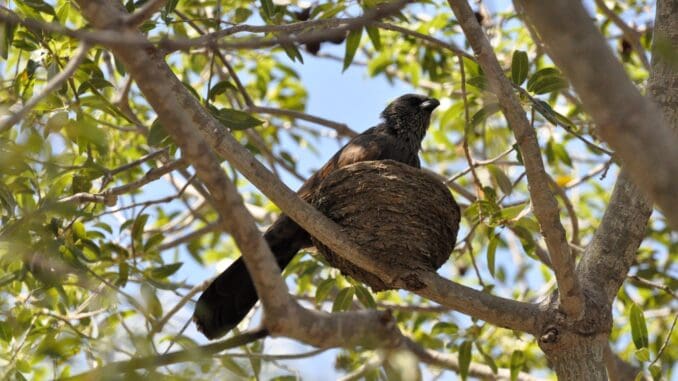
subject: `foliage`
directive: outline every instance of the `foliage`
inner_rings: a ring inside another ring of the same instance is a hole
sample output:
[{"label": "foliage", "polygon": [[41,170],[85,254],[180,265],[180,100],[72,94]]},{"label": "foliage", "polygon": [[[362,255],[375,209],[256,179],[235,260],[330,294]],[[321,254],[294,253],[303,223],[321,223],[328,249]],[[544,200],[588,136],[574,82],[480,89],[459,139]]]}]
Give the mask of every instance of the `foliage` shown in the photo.
[{"label": "foliage", "polygon": [[[94,45],[70,79],[42,100],[19,124],[0,130],[0,373],[3,379],[44,379],[65,377],[114,360],[193,348],[206,342],[193,328],[183,329],[192,312],[195,287],[212,273],[216,262],[240,255],[232,240],[217,230],[216,215],[192,169],[179,160],[181,155],[118,60],[104,49]],[[454,280],[509,298],[533,301],[552,292],[553,274],[540,262],[541,236],[530,206],[522,160],[515,147],[515,141],[476,62],[449,49],[464,38],[446,2],[432,1],[408,6],[398,16],[383,22],[436,38],[441,45],[382,26],[360,28],[329,42],[219,51],[202,47],[170,52],[168,60],[177,76],[220,121],[254,154],[286,180],[306,177],[315,166],[297,162],[301,151],[312,151],[322,162],[344,137],[286,111],[304,112],[310,96],[302,79],[306,60],[320,60],[327,71],[362,70],[373,80],[385,80],[441,99],[424,145],[423,164],[467,191],[453,193],[465,209],[457,248],[442,273]],[[512,9],[493,9],[483,21],[497,54],[531,118],[560,200],[561,216],[573,247],[580,248],[589,242],[605,208],[618,167],[608,149],[597,139],[591,122],[563,76],[534,41]],[[297,257],[285,272],[295,295],[327,311],[391,307],[404,333],[429,349],[459,354],[462,377],[473,363],[540,375],[548,374],[546,361],[532,339],[464,316],[405,292],[374,293],[308,254]],[[677,289],[675,259],[678,243],[659,214],[654,213],[631,273],[637,276],[625,283],[613,308],[616,316],[611,338],[621,358],[644,367],[656,378],[674,376],[678,346],[667,345],[676,313],[676,296],[652,285]],[[141,27],[151,40],[193,38],[238,24],[281,25],[302,21],[356,16],[379,2],[319,2],[306,9],[302,2],[195,1],[170,1]],[[1,109],[14,112],[40,91],[72,58],[80,42],[61,33],[7,22],[0,24]],[[269,352],[265,341],[240,348],[247,356],[220,355],[138,373],[188,379],[224,375],[246,377],[294,374],[275,359],[256,355]],[[412,359],[399,353],[348,349],[334,352],[339,372],[353,372],[365,363],[375,364],[362,375],[367,379],[386,379]],[[87,26],[73,1],[13,0],[7,7],[21,17],[62,24],[74,30]],[[618,50],[630,76],[642,88],[648,74],[636,52],[628,53],[618,28],[606,15],[596,15],[601,30]],[[268,225],[279,210],[224,162],[224,166],[262,226]],[[631,24],[648,25],[650,1],[616,1],[613,11]],[[274,108],[272,112],[253,113],[225,62],[233,67],[254,104]],[[479,165],[468,171],[463,142]],[[313,358],[295,364],[303,370],[313,366]],[[125,6],[130,13],[143,5],[129,0]],[[443,371],[430,366],[424,374],[437,374]],[[649,36],[643,35],[641,44],[649,49]],[[238,34],[229,41],[247,41]]]}]

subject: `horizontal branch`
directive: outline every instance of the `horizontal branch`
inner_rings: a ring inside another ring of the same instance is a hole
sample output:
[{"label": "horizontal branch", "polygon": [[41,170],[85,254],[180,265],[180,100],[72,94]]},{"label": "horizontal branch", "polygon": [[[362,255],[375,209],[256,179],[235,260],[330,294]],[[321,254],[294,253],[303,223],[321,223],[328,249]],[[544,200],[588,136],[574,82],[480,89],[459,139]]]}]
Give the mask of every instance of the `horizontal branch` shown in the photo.
[{"label": "horizontal branch", "polygon": [[499,297],[461,285],[444,278],[433,272],[417,272],[416,276],[424,287],[417,289],[411,289],[404,281],[399,284],[403,289],[408,289],[417,294],[457,311],[501,327],[537,335],[540,325],[541,314],[538,305]]}]

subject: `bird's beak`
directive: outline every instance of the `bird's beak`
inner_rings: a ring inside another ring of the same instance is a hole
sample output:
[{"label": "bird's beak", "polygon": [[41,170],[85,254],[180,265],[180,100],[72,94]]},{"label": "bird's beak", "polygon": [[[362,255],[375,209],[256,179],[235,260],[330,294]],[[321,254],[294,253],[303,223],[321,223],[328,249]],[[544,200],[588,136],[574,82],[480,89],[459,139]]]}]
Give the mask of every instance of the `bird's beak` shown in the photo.
[{"label": "bird's beak", "polygon": [[424,110],[429,111],[427,112],[432,112],[440,103],[437,99],[433,98],[430,98],[420,104],[420,107]]}]

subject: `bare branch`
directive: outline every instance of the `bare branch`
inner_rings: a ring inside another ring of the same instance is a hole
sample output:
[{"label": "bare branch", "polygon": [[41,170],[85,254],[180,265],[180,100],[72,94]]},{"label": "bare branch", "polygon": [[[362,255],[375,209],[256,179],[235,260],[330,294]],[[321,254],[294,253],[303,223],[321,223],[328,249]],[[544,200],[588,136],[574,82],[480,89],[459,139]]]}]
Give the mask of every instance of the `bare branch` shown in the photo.
[{"label": "bare branch", "polygon": [[247,111],[258,113],[285,116],[292,118],[304,120],[331,128],[335,130],[340,136],[353,137],[357,135],[357,133],[345,124],[335,122],[330,120],[293,110],[288,110],[269,107],[257,106],[250,106]]},{"label": "bare branch", "polygon": [[59,87],[72,76],[78,67],[86,57],[90,46],[88,43],[84,42],[78,48],[75,53],[75,54],[61,72],[55,76],[36,94],[27,102],[23,106],[20,110],[11,115],[0,123],[0,133],[10,128],[19,121],[33,108],[43,99]]},{"label": "bare branch", "polygon": [[468,3],[464,0],[447,0],[478,58],[478,62],[488,79],[490,89],[497,95],[499,104],[515,136],[522,155],[525,166],[534,213],[539,223],[547,245],[560,292],[559,297],[563,309],[567,314],[576,318],[581,316],[584,307],[581,289],[574,271],[574,259],[566,238],[565,231],[561,223],[557,202],[549,186],[549,181],[544,166],[535,132],[531,127],[510,82],[499,64],[491,46]]},{"label": "bare branch", "polygon": [[213,232],[219,230],[221,223],[217,221],[218,222],[213,222],[183,236],[177,238],[172,241],[159,245],[158,248],[159,251],[163,251],[180,245],[184,243],[189,242],[205,234]]},{"label": "bare branch", "polygon": [[678,299],[678,295],[672,288],[667,285],[651,281],[640,277],[636,275],[632,275],[627,277],[632,280],[633,283],[646,287],[654,288],[665,292],[670,295],[675,299]]}]

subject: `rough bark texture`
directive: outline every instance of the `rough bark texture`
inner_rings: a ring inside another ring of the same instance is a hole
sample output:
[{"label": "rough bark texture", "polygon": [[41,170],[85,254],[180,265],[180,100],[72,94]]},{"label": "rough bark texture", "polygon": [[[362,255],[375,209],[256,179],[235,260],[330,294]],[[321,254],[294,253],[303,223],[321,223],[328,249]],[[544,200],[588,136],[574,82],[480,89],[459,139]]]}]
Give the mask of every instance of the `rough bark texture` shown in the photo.
[{"label": "rough bark texture", "polygon": [[678,49],[678,0],[659,0],[657,4],[652,52],[651,73],[648,89],[652,99],[661,109],[665,126],[672,128],[674,132],[678,132],[678,73],[676,61],[676,53]]},{"label": "rough bark texture", "polygon": [[[446,186],[423,171],[391,160],[357,163],[338,170],[326,178],[311,198],[311,203],[326,215],[343,227],[344,231],[370,256],[378,259],[381,264],[393,277],[411,283],[421,283],[412,274],[417,271],[435,271],[447,260],[454,247],[460,219],[460,210]],[[357,267],[334,253],[320,242],[314,239],[315,245],[331,265],[338,268],[344,273],[367,284],[375,291],[397,288],[383,281],[379,277]]]},{"label": "rough bark texture", "polygon": [[584,380],[591,381],[602,381],[607,380],[606,372],[604,367],[598,365],[603,362],[604,351],[607,346],[608,334],[601,334],[589,337],[585,337],[573,334],[562,336],[557,348],[554,348],[553,352],[549,359],[557,375],[559,381],[580,381]]}]

